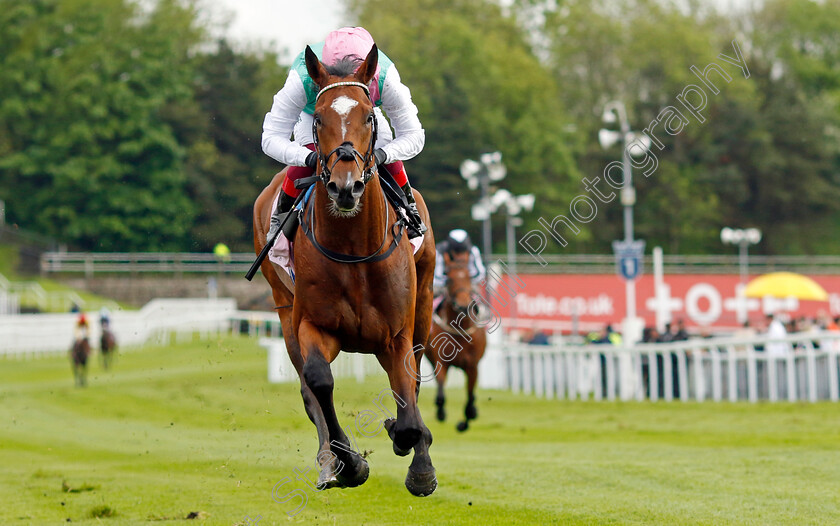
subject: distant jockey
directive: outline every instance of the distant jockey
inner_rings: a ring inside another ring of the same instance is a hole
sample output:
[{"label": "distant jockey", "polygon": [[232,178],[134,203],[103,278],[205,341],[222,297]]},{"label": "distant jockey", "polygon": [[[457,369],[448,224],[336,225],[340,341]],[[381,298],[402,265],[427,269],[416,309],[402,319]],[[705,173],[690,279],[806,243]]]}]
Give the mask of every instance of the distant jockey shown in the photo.
[{"label": "distant jockey", "polygon": [[80,312],[76,325],[74,329],[74,341],[77,341],[87,339],[89,336],[89,325],[86,317],[84,312]]},{"label": "distant jockey", "polygon": [[450,232],[446,240],[436,245],[436,261],[434,281],[434,289],[436,297],[440,297],[443,293],[446,285],[447,277],[445,274],[446,268],[443,254],[448,253],[451,255],[469,253],[468,269],[474,288],[478,282],[484,280],[486,272],[484,267],[479,249],[472,243],[466,231],[462,229],[455,229]]}]

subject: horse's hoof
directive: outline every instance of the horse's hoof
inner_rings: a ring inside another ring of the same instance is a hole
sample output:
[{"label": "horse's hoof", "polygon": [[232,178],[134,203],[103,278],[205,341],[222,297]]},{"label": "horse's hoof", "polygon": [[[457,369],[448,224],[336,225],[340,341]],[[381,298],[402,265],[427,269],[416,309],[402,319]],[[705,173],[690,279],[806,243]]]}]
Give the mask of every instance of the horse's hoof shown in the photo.
[{"label": "horse's hoof", "polygon": [[399,456],[404,456],[408,455],[411,451],[413,445],[405,449],[400,448],[397,444],[396,433],[394,429],[397,420],[393,418],[389,418],[384,421],[384,426],[388,434],[392,441],[394,453]]},{"label": "horse's hoof", "polygon": [[321,469],[316,486],[318,490],[323,490],[341,486],[341,483],[336,476],[331,466],[326,466]]},{"label": "horse's hoof", "polygon": [[346,463],[342,470],[340,470],[336,477],[340,485],[344,487],[357,487],[363,484],[369,478],[369,465],[367,461],[361,458],[361,464],[356,474],[352,477],[344,477],[342,472],[347,471],[347,466]]},{"label": "horse's hoof", "polygon": [[446,410],[441,407],[442,408],[438,408],[436,416],[438,421],[442,422],[445,421],[446,417]]},{"label": "horse's hoof", "polygon": [[408,474],[405,481],[405,485],[409,492],[414,496],[423,497],[431,495],[437,487],[437,482],[434,468],[433,470],[425,473],[418,473],[409,469]]},{"label": "horse's hoof", "polygon": [[328,476],[323,476],[323,471],[321,477],[320,475],[316,486],[318,490],[324,490],[336,487],[341,487],[342,485],[336,476],[332,474]]},{"label": "horse's hoof", "polygon": [[460,432],[465,432],[468,428],[468,422],[466,421],[461,421],[463,422],[459,422],[456,426],[456,430]]}]

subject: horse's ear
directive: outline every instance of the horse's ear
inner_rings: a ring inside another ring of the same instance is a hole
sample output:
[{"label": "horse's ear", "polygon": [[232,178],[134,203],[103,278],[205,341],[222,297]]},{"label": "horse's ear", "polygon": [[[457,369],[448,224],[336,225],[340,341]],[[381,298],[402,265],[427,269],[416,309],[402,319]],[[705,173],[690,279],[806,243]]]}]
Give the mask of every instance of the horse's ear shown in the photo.
[{"label": "horse's ear", "polygon": [[378,65],[378,49],[375,43],[374,43],[366,58],[356,72],[355,77],[358,81],[368,86],[375,73]]},{"label": "horse's ear", "polygon": [[312,49],[307,45],[305,52],[305,62],[308,73],[310,77],[319,87],[323,88],[325,85],[329,75],[326,69]]},{"label": "horse's ear", "polygon": [[443,256],[445,264],[448,265],[450,264],[452,260],[450,255],[448,251],[447,251],[445,252],[444,252]]}]

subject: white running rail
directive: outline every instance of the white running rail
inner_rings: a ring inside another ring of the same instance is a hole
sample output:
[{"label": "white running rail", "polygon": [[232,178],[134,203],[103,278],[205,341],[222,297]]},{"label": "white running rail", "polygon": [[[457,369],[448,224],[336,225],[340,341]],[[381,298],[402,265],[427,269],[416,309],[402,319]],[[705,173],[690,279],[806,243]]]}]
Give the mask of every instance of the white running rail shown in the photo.
[{"label": "white running rail", "polygon": [[[229,331],[231,318],[236,311],[235,299],[155,299],[138,311],[123,311],[111,312],[111,326],[120,348],[141,346],[151,341],[166,342],[173,336],[190,336],[197,333],[203,336]],[[0,357],[33,357],[53,353],[67,352],[70,348],[78,315],[70,313],[56,314],[34,314],[0,315]],[[92,347],[97,349],[100,336],[98,313],[92,312],[88,314]]]},{"label": "white running rail", "polygon": [[[502,350],[505,374],[505,387],[517,393],[533,394],[546,398],[594,400],[634,399],[697,401],[809,401],[828,400],[837,402],[840,389],[839,377],[840,333],[832,332],[798,333],[782,339],[759,337],[748,339],[698,339],[664,344],[642,344],[631,347],[617,347],[610,345],[564,346],[545,346],[510,343]],[[764,352],[769,348],[776,352]]]}]

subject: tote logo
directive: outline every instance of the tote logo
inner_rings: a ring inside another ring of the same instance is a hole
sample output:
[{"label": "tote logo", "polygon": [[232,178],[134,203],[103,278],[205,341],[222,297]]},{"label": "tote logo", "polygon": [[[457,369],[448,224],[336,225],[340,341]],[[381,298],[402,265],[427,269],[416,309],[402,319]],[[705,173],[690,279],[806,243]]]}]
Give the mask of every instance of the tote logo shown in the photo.
[{"label": "tote logo", "polygon": [[581,316],[587,315],[592,316],[610,316],[614,314],[613,298],[604,292],[595,297],[565,297],[557,298],[540,294],[533,296],[521,293],[516,298],[517,312],[522,315],[538,317],[543,316],[552,317],[556,316],[569,317],[574,315]]}]

